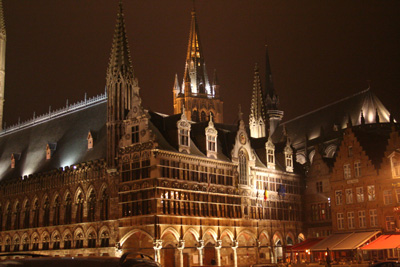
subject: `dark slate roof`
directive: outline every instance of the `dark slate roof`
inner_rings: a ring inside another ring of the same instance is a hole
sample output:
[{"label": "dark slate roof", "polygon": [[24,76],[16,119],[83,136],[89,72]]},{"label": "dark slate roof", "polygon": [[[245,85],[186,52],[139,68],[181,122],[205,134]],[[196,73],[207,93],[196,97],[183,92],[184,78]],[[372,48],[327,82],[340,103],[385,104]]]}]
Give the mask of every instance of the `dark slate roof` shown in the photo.
[{"label": "dark slate roof", "polygon": [[[44,172],[58,168],[98,159],[104,159],[106,155],[106,102],[102,101],[80,109],[64,113],[57,117],[42,121],[25,128],[13,130],[12,132],[3,132],[0,137],[0,181],[8,180],[35,173]],[[87,137],[90,130],[94,139],[94,145],[93,149],[87,150]],[[46,161],[46,145],[51,143],[51,148],[55,148],[50,159]],[[11,154],[20,154],[20,158],[16,160],[15,169],[11,168]]]},{"label": "dark slate roof", "polygon": [[283,130],[284,126],[288,135],[289,136],[294,147],[298,148],[304,146],[306,137],[310,140],[317,138],[321,135],[321,131],[327,137],[336,135],[334,129],[334,125],[337,125],[339,130],[347,127],[347,123],[350,117],[353,125],[360,125],[361,111],[362,109],[366,124],[375,122],[375,114],[377,109],[380,118],[380,122],[389,122],[389,112],[378,98],[373,93],[370,89],[367,89],[358,93],[330,104],[308,113],[285,122],[281,124],[272,136],[274,143],[283,140]]}]

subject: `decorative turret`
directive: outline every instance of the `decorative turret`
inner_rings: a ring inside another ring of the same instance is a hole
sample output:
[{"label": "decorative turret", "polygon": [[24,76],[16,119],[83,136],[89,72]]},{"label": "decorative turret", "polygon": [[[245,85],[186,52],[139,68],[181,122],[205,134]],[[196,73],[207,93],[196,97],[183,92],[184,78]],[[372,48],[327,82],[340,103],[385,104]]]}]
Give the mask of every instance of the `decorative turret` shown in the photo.
[{"label": "decorative turret", "polygon": [[283,111],[278,110],[279,102],[279,98],[277,94],[275,92],[273,82],[271,69],[269,59],[268,47],[266,47],[266,84],[264,94],[266,98],[266,104],[267,112],[269,120],[269,137],[273,134],[283,117],[284,113]]},{"label": "decorative turret", "polygon": [[0,130],[2,129],[3,121],[3,115],[4,97],[5,91],[4,87],[5,83],[5,68],[6,46],[6,31],[4,19],[3,9],[3,5],[2,0],[0,0]]},{"label": "decorative turret", "polygon": [[249,118],[250,136],[254,138],[261,138],[266,136],[266,126],[265,109],[265,105],[263,99],[264,99],[262,90],[261,83],[258,66],[256,63],[254,73],[253,91],[250,114]]},{"label": "decorative turret", "polygon": [[107,164],[110,169],[115,169],[115,160],[117,156],[118,143],[123,133],[122,122],[126,117],[132,106],[134,101],[134,96],[136,101],[140,102],[138,82],[134,77],[134,75],[126,33],[122,2],[120,1],[113,41],[109,64],[107,72],[106,83],[107,94],[108,98],[107,103],[107,138],[108,136],[107,145]]},{"label": "decorative turret", "polygon": [[193,9],[191,13],[191,22],[188,47],[183,78],[182,86],[177,92],[177,86],[174,86],[174,114],[178,114],[181,112],[183,104],[188,107],[189,119],[196,122],[209,120],[208,114],[213,114],[216,123],[222,123],[223,119],[223,103],[219,96],[219,85],[216,77],[216,73],[214,71],[214,80],[212,86],[211,86],[208,78],[204,56],[202,49],[197,21],[196,13]]}]

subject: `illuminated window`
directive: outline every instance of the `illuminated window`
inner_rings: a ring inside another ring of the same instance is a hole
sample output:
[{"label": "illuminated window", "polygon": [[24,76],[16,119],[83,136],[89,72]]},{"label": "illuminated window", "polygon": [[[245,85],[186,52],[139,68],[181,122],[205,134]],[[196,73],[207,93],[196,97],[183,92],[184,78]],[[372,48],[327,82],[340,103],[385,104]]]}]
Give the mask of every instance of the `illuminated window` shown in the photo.
[{"label": "illuminated window", "polygon": [[337,213],[337,228],[340,229],[344,229],[344,214],[342,213]]},{"label": "illuminated window", "polygon": [[216,150],[216,137],[214,136],[207,136],[208,148],[209,151],[215,152]]},{"label": "illuminated window", "polygon": [[347,189],[345,190],[346,194],[346,204],[352,204],[353,202],[353,193],[352,189]]},{"label": "illuminated window", "polygon": [[88,145],[88,149],[92,149],[93,147],[93,138],[91,133],[90,130],[87,137]]},{"label": "illuminated window", "polygon": [[368,197],[368,201],[374,201],[376,197],[375,194],[375,186],[373,185],[371,185],[367,187]]},{"label": "illuminated window", "polygon": [[355,177],[360,177],[361,175],[361,162],[356,162],[355,161],[354,166]]},{"label": "illuminated window", "polygon": [[139,127],[137,124],[136,126],[132,126],[131,131],[132,129],[132,144],[140,142],[139,141]]},{"label": "illuminated window", "polygon": [[213,117],[212,113],[210,113],[210,120],[205,130],[206,140],[207,138],[207,145],[206,143],[207,149],[207,157],[212,157],[216,158],[217,146],[217,141],[218,131],[214,128]]},{"label": "illuminated window", "polygon": [[354,212],[352,211],[347,213],[348,227],[349,229],[353,229],[354,227]]},{"label": "illuminated window", "polygon": [[375,227],[378,226],[377,211],[378,210],[374,209],[369,211],[370,219],[370,225],[371,227]]},{"label": "illuminated window", "polygon": [[364,196],[363,187],[358,187],[356,188],[357,202],[364,202]]},{"label": "illuminated window", "polygon": [[242,151],[240,151],[239,154],[239,162],[240,176],[239,178],[240,184],[244,184],[247,185],[248,175],[248,169],[247,158],[244,152]]},{"label": "illuminated window", "polygon": [[335,190],[335,195],[336,205],[341,205],[343,203],[342,192],[341,190],[337,190],[336,192]]},{"label": "illuminated window", "polygon": [[350,179],[351,177],[351,171],[350,164],[344,164],[343,166],[344,174],[344,178],[346,179]]},{"label": "illuminated window", "polygon": [[188,146],[189,142],[189,131],[186,129],[181,129],[180,132],[180,145],[184,146]]},{"label": "illuminated window", "polygon": [[361,228],[365,228],[366,226],[366,215],[365,210],[361,210],[363,211],[358,211],[358,215],[359,227]]},{"label": "illuminated window", "polygon": [[270,149],[268,149],[267,152],[267,163],[274,163],[274,150]]},{"label": "illuminated window", "polygon": [[384,203],[385,205],[389,205],[392,204],[393,200],[392,202],[392,191],[390,190],[384,190],[383,193]]}]

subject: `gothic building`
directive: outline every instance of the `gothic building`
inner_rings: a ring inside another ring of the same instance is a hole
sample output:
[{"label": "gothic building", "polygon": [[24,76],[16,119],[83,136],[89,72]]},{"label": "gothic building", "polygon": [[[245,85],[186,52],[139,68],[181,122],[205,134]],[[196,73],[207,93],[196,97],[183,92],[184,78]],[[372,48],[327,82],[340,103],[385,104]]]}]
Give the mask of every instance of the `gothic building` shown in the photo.
[{"label": "gothic building", "polygon": [[[388,112],[370,90],[281,124],[283,113],[279,108],[279,99],[274,89],[268,51],[266,81],[264,86],[257,65],[255,69],[250,119],[247,126],[239,107],[237,124],[231,125],[223,123],[223,104],[216,72],[211,84],[208,78],[195,11],[192,11],[188,47],[182,84],[176,75],[173,90],[173,116],[144,109],[141,103],[139,82],[135,74],[129,48],[122,2],[119,2],[116,24],[106,78],[106,91],[104,95],[86,99],[74,104],[68,103],[62,108],[3,129],[0,135],[0,251],[5,252],[27,251],[57,256],[120,255],[125,251],[136,250],[152,255],[164,266],[185,266],[209,264],[236,266],[240,263],[268,263],[291,259],[289,247],[302,241],[320,226],[328,235],[332,229],[331,217],[324,217],[323,225],[309,223],[310,206],[323,201],[328,213],[330,192],[326,183],[320,185],[325,196],[312,198],[315,192],[309,190],[311,184],[331,177],[335,157],[343,138],[343,119],[357,121],[361,110],[369,117],[373,108],[384,123],[389,120]],[[0,87],[4,87],[5,30],[1,10],[0,39],[2,72]],[[395,163],[400,153],[396,150],[388,156]],[[1,88],[0,100],[2,106],[4,90]],[[324,166],[315,171],[318,161]]]}]

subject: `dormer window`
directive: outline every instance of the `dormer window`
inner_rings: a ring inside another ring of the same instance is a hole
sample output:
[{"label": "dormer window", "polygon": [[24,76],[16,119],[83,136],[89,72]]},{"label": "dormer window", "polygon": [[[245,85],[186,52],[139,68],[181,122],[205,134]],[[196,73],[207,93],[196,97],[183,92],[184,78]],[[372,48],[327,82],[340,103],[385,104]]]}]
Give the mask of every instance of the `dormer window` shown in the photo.
[{"label": "dormer window", "polygon": [[217,141],[218,131],[214,128],[213,117],[212,113],[210,113],[210,120],[208,126],[205,130],[206,138],[207,142],[206,146],[207,152],[207,157],[211,157],[216,158],[217,148]]},{"label": "dormer window", "polygon": [[180,141],[179,145],[184,146],[189,146],[189,131],[186,129],[180,129]]},{"label": "dormer window", "polygon": [[135,125],[131,127],[132,134],[131,134],[132,136],[132,144],[138,143],[139,141],[139,125]]},{"label": "dormer window", "polygon": [[273,143],[272,142],[271,138],[269,138],[267,143],[265,145],[266,151],[266,155],[267,167],[271,169],[275,169],[275,147]]},{"label": "dormer window", "polygon": [[15,168],[15,158],[13,153],[11,156],[11,168]]},{"label": "dormer window", "polygon": [[190,153],[190,132],[191,126],[186,117],[184,108],[183,106],[181,118],[177,123],[178,132],[178,136],[179,152]]},{"label": "dormer window", "polygon": [[89,132],[87,137],[88,145],[88,149],[92,149],[93,147],[93,137],[90,131]]},{"label": "dormer window", "polygon": [[286,171],[289,172],[293,172],[293,151],[291,147],[290,141],[288,139],[286,146],[284,150],[285,158]]}]

